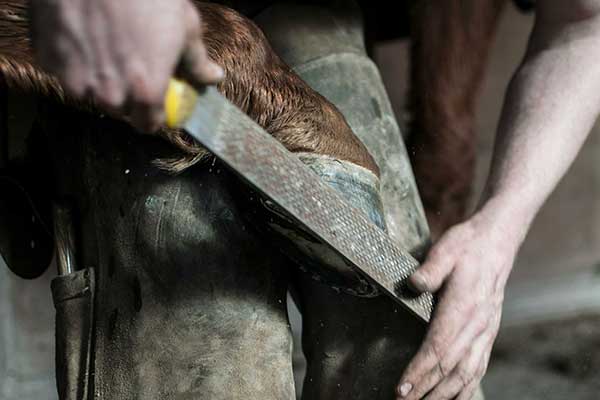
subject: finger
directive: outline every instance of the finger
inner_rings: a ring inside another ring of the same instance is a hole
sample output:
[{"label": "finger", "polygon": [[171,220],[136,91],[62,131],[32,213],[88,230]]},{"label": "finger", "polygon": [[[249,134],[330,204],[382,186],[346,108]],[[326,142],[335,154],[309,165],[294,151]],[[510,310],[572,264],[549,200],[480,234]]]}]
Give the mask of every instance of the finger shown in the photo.
[{"label": "finger", "polygon": [[488,321],[485,315],[479,313],[474,316],[469,315],[468,311],[464,311],[467,316],[467,323],[458,332],[453,344],[447,348],[442,360],[440,362],[444,370],[449,371],[454,370],[458,364],[472,348],[474,343],[478,341],[480,336],[486,338],[490,335],[485,335],[484,333],[488,327]]},{"label": "finger", "polygon": [[417,292],[435,292],[439,290],[448,276],[452,272],[454,265],[454,258],[445,253],[440,244],[433,246],[424,263],[413,273],[409,279],[409,283]]},{"label": "finger", "polygon": [[452,373],[438,384],[423,400],[446,400],[453,399],[461,393],[474,380],[475,368],[471,369],[470,367],[459,364]]},{"label": "finger", "polygon": [[148,73],[140,63],[131,63],[129,71],[130,81],[130,97],[127,102],[131,110],[130,119],[134,126],[143,132],[148,133],[152,133],[156,131],[164,121],[163,99],[166,91],[166,86],[161,85],[159,86],[154,82],[150,82]]},{"label": "finger", "polygon": [[455,399],[457,395],[459,395],[465,386],[462,380],[456,377],[451,376],[436,386],[428,395],[423,398],[423,400],[448,400]]},{"label": "finger", "polygon": [[431,371],[438,369],[441,373],[441,379],[447,375],[452,371],[453,366],[446,366],[446,354],[454,345],[455,340],[462,331],[468,322],[469,317],[457,304],[457,296],[462,296],[462,294],[454,294],[451,290],[442,295],[438,304],[428,332],[419,350],[404,372],[397,389],[399,394],[406,392],[406,388],[418,389],[422,384],[423,378],[430,375]]},{"label": "finger", "polygon": [[224,72],[222,68],[211,60],[208,54],[206,47],[202,38],[202,27],[200,17],[195,7],[191,6],[186,20],[187,28],[187,35],[186,46],[183,52],[178,69],[178,73],[191,84],[197,87],[208,84],[212,84],[220,82],[224,77]]},{"label": "finger", "polygon": [[196,38],[189,44],[184,51],[178,70],[178,74],[180,75],[191,84],[196,87],[200,87],[207,84],[212,84],[220,82],[224,77],[224,72],[222,68],[209,59],[205,46],[200,38]]},{"label": "finger", "polygon": [[[444,378],[444,376],[440,368],[433,368],[425,374],[421,380],[420,380],[418,385],[414,387],[410,384],[404,384],[409,386],[401,386],[403,385],[398,386],[396,395],[397,394],[401,400],[419,400],[421,399]],[[405,390],[410,390],[406,393]]]},{"label": "finger", "polygon": [[448,400],[453,399],[457,396],[469,385],[474,381],[475,368],[471,369],[471,366],[462,366],[465,364],[459,364],[450,375],[440,382],[423,400]]},{"label": "finger", "polygon": [[94,32],[88,32],[88,37],[92,38],[90,45],[93,49],[92,53],[95,58],[94,64],[96,67],[94,96],[97,103],[108,111],[121,111],[127,96],[127,85],[124,79],[124,71],[121,70],[123,65],[118,54],[110,48],[115,44],[105,38],[110,37],[110,27],[105,26],[101,21],[97,21],[94,25]]},{"label": "finger", "polygon": [[90,94],[93,92],[94,86],[93,80],[90,75],[93,73],[77,60],[70,60],[62,68],[58,67],[54,74],[61,83],[63,88],[67,94],[76,98],[83,98]]},{"label": "finger", "polygon": [[164,108],[161,101],[160,102],[156,96],[146,95],[138,93],[138,96],[129,100],[127,104],[130,111],[129,117],[132,124],[141,132],[150,134],[156,132],[164,122]]},{"label": "finger", "polygon": [[472,382],[465,387],[456,399],[457,400],[473,400],[474,397],[477,390],[479,386],[479,382]]},{"label": "finger", "polygon": [[440,359],[436,350],[435,346],[432,345],[430,340],[426,340],[406,369],[401,379],[396,391],[399,396],[408,400],[419,399],[440,381],[446,376],[441,368]]},{"label": "finger", "polygon": [[489,341],[486,335],[482,335],[473,342],[471,349],[466,356],[461,360],[447,377],[440,382],[424,400],[442,400],[453,399],[461,393],[470,385],[474,383],[478,384],[483,374],[483,366],[485,362]]},{"label": "finger", "polygon": [[125,83],[116,73],[110,72],[105,70],[105,71],[99,73],[97,78],[98,86],[97,86],[95,98],[99,106],[111,112],[117,112],[122,113],[124,110],[126,98],[126,90]]},{"label": "finger", "polygon": [[98,63],[95,79],[95,85],[94,98],[96,102],[100,107],[109,112],[122,113],[127,99],[127,92],[128,86],[124,79],[124,74],[117,71],[113,61],[107,57],[103,57],[102,61]]},{"label": "finger", "polygon": [[161,107],[148,104],[138,104],[131,106],[130,121],[141,132],[150,134],[156,132],[161,126],[164,120],[164,113]]}]

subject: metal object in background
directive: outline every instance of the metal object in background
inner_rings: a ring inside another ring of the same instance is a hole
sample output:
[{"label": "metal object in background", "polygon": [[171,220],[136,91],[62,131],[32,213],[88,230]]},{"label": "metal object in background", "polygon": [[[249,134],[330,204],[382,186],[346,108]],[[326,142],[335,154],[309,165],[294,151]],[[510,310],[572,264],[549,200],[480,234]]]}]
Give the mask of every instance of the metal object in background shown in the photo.
[{"label": "metal object in background", "polygon": [[348,265],[374,284],[384,293],[425,321],[429,321],[433,306],[433,295],[426,293],[416,296],[406,288],[406,280],[420,264],[407,252],[398,248],[394,242],[362,213],[344,201],[337,192],[322,181],[294,155],[241,111],[211,87],[198,96],[194,110],[183,126],[186,131],[259,192],[288,214],[299,226],[312,234],[319,241],[333,249]]}]

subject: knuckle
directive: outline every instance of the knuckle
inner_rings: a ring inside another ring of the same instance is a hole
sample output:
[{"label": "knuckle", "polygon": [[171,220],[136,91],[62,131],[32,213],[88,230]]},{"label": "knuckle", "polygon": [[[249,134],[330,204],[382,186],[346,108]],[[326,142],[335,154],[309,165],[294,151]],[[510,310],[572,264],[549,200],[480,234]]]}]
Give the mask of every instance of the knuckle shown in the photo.
[{"label": "knuckle", "polygon": [[122,106],[125,100],[125,89],[124,82],[120,79],[117,78],[115,74],[107,73],[100,73],[98,77],[98,87],[96,91],[96,96],[100,102],[111,107],[118,108]]},{"label": "knuckle", "polygon": [[162,103],[162,91],[157,82],[151,79],[150,80],[146,74],[134,74],[129,77],[130,96],[133,103],[144,108],[152,108],[159,107]]},{"label": "knuckle", "polygon": [[135,102],[136,100],[140,106],[147,109],[149,113],[155,112],[153,110],[159,107],[161,101],[160,97],[157,97],[149,94],[145,94],[145,95],[138,97],[133,97]]},{"label": "knuckle", "polygon": [[471,238],[477,235],[477,230],[475,226],[471,223],[469,222],[464,222],[455,227],[454,234],[458,235],[462,238]]},{"label": "knuckle", "polygon": [[410,280],[414,283],[421,285],[428,283],[430,279],[429,275],[425,269],[421,269],[411,275]]},{"label": "knuckle", "polygon": [[453,365],[452,367],[451,363],[448,360],[444,359],[438,363],[438,366],[441,374],[444,378],[447,377],[451,374]]},{"label": "knuckle", "polygon": [[436,367],[440,375],[444,378],[448,376],[451,372],[452,367],[444,357],[440,350],[444,347],[437,342],[432,343],[429,349],[431,356],[435,361]]},{"label": "knuckle", "polygon": [[99,101],[103,104],[112,108],[120,108],[123,106],[125,99],[124,90],[119,87],[104,87],[98,90],[97,97]]},{"label": "knuckle", "polygon": [[78,76],[78,74],[69,74],[64,76],[65,88],[73,95],[77,97],[83,97],[89,94],[94,94],[97,88],[93,81],[92,81],[85,76]]},{"label": "knuckle", "polygon": [[427,254],[427,259],[432,259],[438,257],[442,251],[443,246],[444,248],[444,243],[442,242],[437,242],[430,248]]},{"label": "knuckle", "polygon": [[450,250],[446,248],[446,247],[445,243],[441,242],[434,246],[429,253],[428,259],[435,263],[438,263],[445,258],[449,256],[450,252]]},{"label": "knuckle", "polygon": [[150,78],[148,71],[148,68],[144,65],[143,61],[136,58],[132,58],[127,61],[124,66],[124,71],[125,79],[129,86],[132,93],[138,96],[144,92]]},{"label": "knuckle", "polygon": [[134,102],[143,107],[152,107],[160,101],[157,97],[156,92],[148,81],[137,81],[132,87],[132,91],[131,96]]},{"label": "knuckle", "polygon": [[443,276],[443,264],[439,262],[431,262],[433,263],[429,264],[427,269],[423,269],[428,279],[433,280],[438,280],[442,278]]},{"label": "knuckle", "polygon": [[434,264],[428,264],[428,265],[420,269],[418,273],[415,277],[418,283],[425,286],[430,289],[438,285],[436,284],[443,279],[443,277],[439,267]]}]

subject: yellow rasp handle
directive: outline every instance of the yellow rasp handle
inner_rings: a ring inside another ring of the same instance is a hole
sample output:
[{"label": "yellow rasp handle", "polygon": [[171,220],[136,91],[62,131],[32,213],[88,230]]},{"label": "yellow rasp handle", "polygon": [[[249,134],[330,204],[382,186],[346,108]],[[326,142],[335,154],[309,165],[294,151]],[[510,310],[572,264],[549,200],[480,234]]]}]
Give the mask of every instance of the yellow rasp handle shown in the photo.
[{"label": "yellow rasp handle", "polygon": [[165,98],[164,106],[166,121],[166,125],[171,128],[181,127],[192,114],[198,98],[198,94],[195,89],[185,82],[174,78],[172,78],[169,83]]}]

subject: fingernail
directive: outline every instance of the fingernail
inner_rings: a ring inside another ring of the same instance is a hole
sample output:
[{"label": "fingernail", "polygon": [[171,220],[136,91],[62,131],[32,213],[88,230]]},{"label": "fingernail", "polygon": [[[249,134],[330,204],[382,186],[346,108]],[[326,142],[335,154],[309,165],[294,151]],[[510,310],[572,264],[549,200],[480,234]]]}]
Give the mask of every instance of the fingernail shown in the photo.
[{"label": "fingernail", "polygon": [[427,282],[426,278],[419,274],[414,274],[411,280],[413,287],[419,291],[426,291],[427,289]]},{"label": "fingernail", "polygon": [[410,392],[412,390],[413,386],[411,383],[405,383],[401,385],[400,390],[400,394],[402,397],[406,397]]}]

